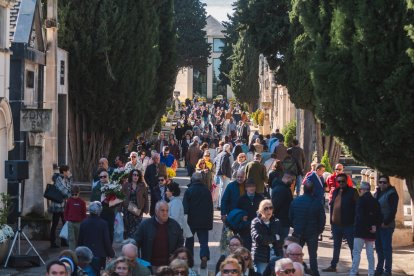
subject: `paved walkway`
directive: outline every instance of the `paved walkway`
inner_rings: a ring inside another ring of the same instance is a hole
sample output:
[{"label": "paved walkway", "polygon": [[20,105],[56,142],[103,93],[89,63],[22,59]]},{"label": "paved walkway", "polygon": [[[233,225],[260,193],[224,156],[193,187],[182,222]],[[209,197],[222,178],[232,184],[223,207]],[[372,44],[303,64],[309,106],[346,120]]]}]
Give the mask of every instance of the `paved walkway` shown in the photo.
[{"label": "paved walkway", "polygon": [[[200,276],[210,275],[214,275],[215,266],[218,259],[220,257],[219,242],[221,234],[222,224],[219,211],[215,211],[214,216],[214,227],[209,236],[209,244],[211,256],[207,269],[201,270],[199,268],[200,261],[199,258],[199,245],[197,241],[195,244],[195,265],[194,269],[199,272]],[[394,249],[393,255],[394,265],[394,275],[414,275],[414,246],[399,248]],[[323,241],[319,243],[318,258],[318,262],[320,270],[329,266],[332,255],[332,241],[328,239],[330,227],[329,225],[323,235],[324,237]],[[21,275],[34,276],[45,275],[45,266],[37,267],[17,268],[19,269],[9,268],[5,269],[1,265],[0,272],[0,276],[17,275]],[[338,273],[321,273],[321,275],[348,275],[351,264],[351,255],[348,247],[344,245],[341,251],[340,261],[338,265]],[[48,241],[34,241],[35,246],[42,256],[47,262],[56,259],[61,249],[50,249]],[[180,184],[182,191],[182,196],[185,191],[189,182],[189,178],[185,176],[185,171],[182,169],[178,169],[178,175],[175,180]],[[362,253],[360,268],[360,275],[367,275],[367,262],[365,256],[365,252]],[[118,256],[120,252],[120,244],[113,244]],[[308,262],[307,250],[306,246],[304,250],[305,256],[305,261]],[[25,247],[24,242],[22,242],[23,253]]]}]

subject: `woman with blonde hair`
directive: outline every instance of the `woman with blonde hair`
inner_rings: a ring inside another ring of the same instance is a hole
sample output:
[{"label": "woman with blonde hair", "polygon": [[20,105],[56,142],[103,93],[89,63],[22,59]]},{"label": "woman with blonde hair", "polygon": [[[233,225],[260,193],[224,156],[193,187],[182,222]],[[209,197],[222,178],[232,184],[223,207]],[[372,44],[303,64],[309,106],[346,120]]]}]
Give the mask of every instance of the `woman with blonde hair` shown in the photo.
[{"label": "woman with blonde hair", "polygon": [[257,276],[261,274],[256,273],[254,270],[252,258],[250,251],[246,248],[244,247],[240,247],[233,253],[242,257],[244,264],[244,270],[243,275],[246,276]]},{"label": "woman with blonde hair", "polygon": [[186,261],[178,259],[174,259],[170,264],[169,267],[173,270],[175,275],[188,276],[189,274],[189,269]]},{"label": "woman with blonde hair", "polygon": [[237,177],[237,173],[240,169],[241,170],[245,171],[244,170],[248,162],[247,161],[247,157],[245,153],[242,153],[238,154],[236,161],[233,162],[232,167],[232,179],[236,179]]},{"label": "woman with blonde hair", "polygon": [[200,158],[202,159],[199,159],[196,165],[196,172],[198,172],[202,174],[202,182],[206,185],[209,190],[211,190],[213,178],[213,174],[211,170],[211,169],[208,168],[207,163],[204,158]]},{"label": "woman with blonde hair", "polygon": [[281,228],[279,220],[273,216],[273,206],[271,200],[266,199],[260,202],[257,218],[253,219],[251,224],[252,246],[252,252],[255,270],[258,273],[262,274],[270,260],[270,250],[273,249],[276,256],[282,256],[281,239],[280,241]]},{"label": "woman with blonde hair", "polygon": [[220,273],[222,276],[226,275],[237,276],[242,276],[242,267],[237,259],[231,257],[227,257],[222,263],[220,267]]},{"label": "woman with blonde hair", "polygon": [[132,270],[128,263],[128,260],[124,257],[119,257],[109,265],[107,265],[111,268],[108,270],[107,269],[108,275],[130,276],[132,275]]}]

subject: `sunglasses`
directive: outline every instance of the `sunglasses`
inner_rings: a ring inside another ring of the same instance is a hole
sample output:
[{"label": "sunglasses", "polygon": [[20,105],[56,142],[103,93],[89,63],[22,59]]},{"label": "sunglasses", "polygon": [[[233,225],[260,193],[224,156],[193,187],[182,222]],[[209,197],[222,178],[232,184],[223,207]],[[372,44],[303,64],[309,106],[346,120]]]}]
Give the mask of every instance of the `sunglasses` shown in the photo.
[{"label": "sunglasses", "polygon": [[389,182],[385,181],[379,181],[379,184],[387,184]]},{"label": "sunglasses", "polygon": [[238,274],[239,272],[239,270],[237,269],[223,269],[222,274]]},{"label": "sunglasses", "polygon": [[138,176],[138,174],[134,173],[133,172],[132,176]]},{"label": "sunglasses", "polygon": [[164,182],[166,180],[164,179],[158,179],[158,182]]},{"label": "sunglasses", "polygon": [[107,175],[102,175],[98,177],[102,179],[103,178],[107,178]]},{"label": "sunglasses", "polygon": [[290,274],[290,273],[294,274],[296,270],[293,268],[292,269],[280,270],[280,272],[282,272],[286,274]]},{"label": "sunglasses", "polygon": [[76,193],[73,193],[70,195],[74,196],[78,196],[80,194]]},{"label": "sunglasses", "polygon": [[269,207],[264,207],[264,211],[273,210],[273,207],[271,206],[267,206]]}]

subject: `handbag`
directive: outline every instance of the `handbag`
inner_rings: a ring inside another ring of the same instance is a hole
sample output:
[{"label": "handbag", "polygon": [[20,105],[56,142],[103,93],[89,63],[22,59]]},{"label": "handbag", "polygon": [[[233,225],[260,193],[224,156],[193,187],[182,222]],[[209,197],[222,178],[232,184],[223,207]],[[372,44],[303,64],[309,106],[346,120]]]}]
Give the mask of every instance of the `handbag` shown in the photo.
[{"label": "handbag", "polygon": [[66,223],[64,224],[59,235],[59,237],[64,239],[68,240],[68,222],[64,222]]},{"label": "handbag", "polygon": [[57,203],[62,203],[64,199],[63,195],[57,187],[53,184],[47,184],[46,189],[44,193],[44,198],[45,198]]},{"label": "handbag", "polygon": [[130,201],[128,204],[127,210],[136,216],[140,216],[141,212],[141,208],[140,210],[137,205],[134,203]]}]

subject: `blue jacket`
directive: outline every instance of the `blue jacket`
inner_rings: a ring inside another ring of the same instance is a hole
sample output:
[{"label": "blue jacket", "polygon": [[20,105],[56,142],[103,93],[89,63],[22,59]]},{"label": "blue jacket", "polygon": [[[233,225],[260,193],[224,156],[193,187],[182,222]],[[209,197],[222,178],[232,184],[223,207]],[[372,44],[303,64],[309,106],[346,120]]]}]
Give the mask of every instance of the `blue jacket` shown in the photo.
[{"label": "blue jacket", "polygon": [[320,235],[323,232],[326,221],[326,219],[324,207],[320,201],[312,196],[307,194],[305,194],[294,199],[291,204],[289,212],[289,218],[293,229],[295,233],[304,237],[311,237]]},{"label": "blue jacket", "polygon": [[314,194],[313,194],[315,198],[319,199],[322,204],[326,203],[325,202],[325,196],[324,198],[325,189],[324,191],[325,182],[323,177],[320,177],[315,173],[317,172],[313,172],[305,179],[311,181],[314,185]]},{"label": "blue jacket", "polygon": [[228,184],[223,194],[221,201],[221,216],[226,215],[237,206],[237,203],[241,195],[240,194],[239,186],[240,184],[236,180]]}]

